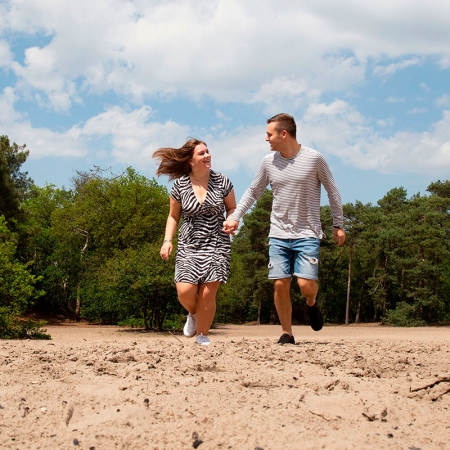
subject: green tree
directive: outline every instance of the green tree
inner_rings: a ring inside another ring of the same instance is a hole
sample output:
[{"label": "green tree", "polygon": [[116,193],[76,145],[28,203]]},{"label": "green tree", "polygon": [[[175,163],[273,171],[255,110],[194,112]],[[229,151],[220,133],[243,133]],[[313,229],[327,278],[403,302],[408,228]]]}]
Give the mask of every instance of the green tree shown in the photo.
[{"label": "green tree", "polygon": [[[228,298],[228,317],[233,316],[233,320],[240,319],[255,320],[259,323],[265,323],[276,320],[275,310],[273,304],[273,283],[267,278],[268,254],[268,237],[270,226],[270,217],[273,196],[271,191],[266,189],[249,213],[244,216],[242,225],[237,235],[232,240],[232,270],[227,287],[218,297],[219,309],[224,301],[222,296],[226,293],[232,295],[232,299]],[[230,304],[233,300],[237,307],[233,310],[238,311],[238,315],[230,314]]]},{"label": "green tree", "polygon": [[[59,244],[55,253],[59,267],[66,267],[67,272],[65,278],[69,286],[69,296],[72,310],[78,320],[83,312],[97,310],[92,303],[98,301],[98,296],[88,296],[82,299],[82,294],[89,295],[94,291],[88,286],[98,278],[96,274],[109,264],[108,261],[115,258],[127,249],[138,249],[147,243],[160,243],[163,236],[169,206],[168,191],[154,180],[150,180],[136,173],[132,168],[128,168],[123,175],[103,178],[97,174],[90,176],[81,175],[76,179],[72,201],[63,208],[55,210],[52,215],[53,233]],[[157,300],[164,301],[163,297]]]},{"label": "green tree", "polygon": [[63,249],[67,248],[64,241],[60,241],[56,235],[53,222],[54,212],[69,206],[73,199],[73,192],[62,188],[58,188],[53,185],[47,185],[43,187],[32,186],[28,197],[22,204],[22,208],[27,217],[27,221],[23,224],[21,232],[26,238],[21,249],[21,258],[34,262],[30,267],[35,274],[40,276],[39,286],[46,294],[39,298],[35,305],[38,310],[47,314],[66,313],[70,311],[68,282],[70,278],[74,276],[74,272],[69,266],[69,259],[63,257],[68,253]]},{"label": "green tree", "polygon": [[95,301],[86,302],[82,309],[83,316],[106,323],[115,323],[131,318],[143,318],[144,328],[149,331],[152,327],[162,331],[164,322],[168,314],[178,314],[182,311],[177,299],[177,294],[173,280],[174,266],[173,258],[170,262],[162,261],[159,255],[160,243],[147,243],[137,248],[128,248],[122,251],[117,251],[95,274],[96,279],[88,284],[88,297],[95,298]]},{"label": "green tree", "polygon": [[34,182],[27,176],[27,172],[21,172],[20,169],[22,165],[26,160],[29,154],[25,144],[20,146],[15,143],[11,144],[7,136],[3,135],[0,138],[0,212],[10,224],[23,219],[20,207],[22,202],[26,197],[29,190]]},{"label": "green tree", "polygon": [[27,264],[20,263],[15,257],[17,242],[17,235],[9,230],[4,216],[0,216],[0,338],[44,337],[44,334],[40,335],[39,329],[41,324],[30,321],[23,325],[18,322],[17,318],[26,311],[36,298],[43,294],[42,292],[36,289],[35,285],[38,279],[27,270]]}]

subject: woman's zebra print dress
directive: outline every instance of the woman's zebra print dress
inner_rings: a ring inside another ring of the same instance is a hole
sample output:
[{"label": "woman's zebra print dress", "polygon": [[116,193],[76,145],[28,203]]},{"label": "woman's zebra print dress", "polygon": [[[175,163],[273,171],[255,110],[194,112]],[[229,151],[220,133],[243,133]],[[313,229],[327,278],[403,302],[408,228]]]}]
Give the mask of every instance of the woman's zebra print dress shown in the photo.
[{"label": "woman's zebra print dress", "polygon": [[217,281],[225,284],[229,275],[231,255],[230,237],[222,231],[224,218],[225,207],[223,199],[229,195],[233,188],[232,184],[226,176],[211,170],[207,189],[207,193],[204,203],[200,204],[195,196],[189,175],[184,175],[175,181],[171,191],[171,197],[181,205],[181,223],[179,231],[175,270],[175,282],[185,282],[195,284],[202,284]]}]

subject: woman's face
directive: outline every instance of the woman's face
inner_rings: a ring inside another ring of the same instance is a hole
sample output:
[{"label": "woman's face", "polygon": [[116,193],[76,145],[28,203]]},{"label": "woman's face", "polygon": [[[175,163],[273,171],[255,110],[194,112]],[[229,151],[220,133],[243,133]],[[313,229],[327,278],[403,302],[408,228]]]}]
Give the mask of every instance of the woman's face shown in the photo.
[{"label": "woman's face", "polygon": [[211,156],[207,147],[205,144],[202,143],[197,145],[194,149],[193,155],[190,161],[190,163],[194,165],[190,167],[195,171],[201,171],[205,169],[211,169]]}]

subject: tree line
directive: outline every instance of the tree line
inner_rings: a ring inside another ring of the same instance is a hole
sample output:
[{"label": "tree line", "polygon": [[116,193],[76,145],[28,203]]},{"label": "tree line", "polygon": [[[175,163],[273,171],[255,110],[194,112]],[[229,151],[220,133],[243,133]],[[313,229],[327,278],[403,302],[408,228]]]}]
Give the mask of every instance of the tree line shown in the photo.
[{"label": "tree line", "polygon": [[[169,191],[154,179],[148,179],[130,167],[118,175],[96,168],[88,172],[77,172],[68,189],[49,185],[38,187],[21,167],[29,155],[25,145],[11,144],[7,136],[0,136],[0,331],[0,338],[39,334],[42,323],[26,322],[17,318],[34,310],[49,317],[56,316],[105,324],[124,324],[152,329],[181,329],[184,311],[178,302],[173,280],[174,258],[167,262],[160,259],[159,253],[169,207]],[[450,322],[450,181],[439,180],[428,185],[427,195],[415,195],[409,198],[404,188],[394,188],[374,205],[357,202],[344,204],[346,245],[339,248],[332,242],[332,220],[329,206],[320,208],[325,236],[321,243],[319,300],[327,322],[336,324],[380,321],[394,325],[444,324]],[[267,279],[269,222],[272,199],[271,191],[267,189],[245,218],[238,234],[233,238],[231,272],[228,283],[219,290],[216,322],[239,322],[276,323],[272,282]],[[294,323],[307,323],[303,300],[293,282],[292,294]]]}]

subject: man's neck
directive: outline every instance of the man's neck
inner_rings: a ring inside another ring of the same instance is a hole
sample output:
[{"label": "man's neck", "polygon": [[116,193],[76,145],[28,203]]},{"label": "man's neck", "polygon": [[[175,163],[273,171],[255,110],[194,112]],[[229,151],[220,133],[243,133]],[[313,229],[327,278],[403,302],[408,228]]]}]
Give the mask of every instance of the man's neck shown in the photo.
[{"label": "man's neck", "polygon": [[281,149],[283,150],[279,150],[279,153],[285,158],[292,158],[296,156],[299,152],[301,148],[301,144],[299,144],[295,141],[291,144],[293,145],[287,145],[286,148]]}]

